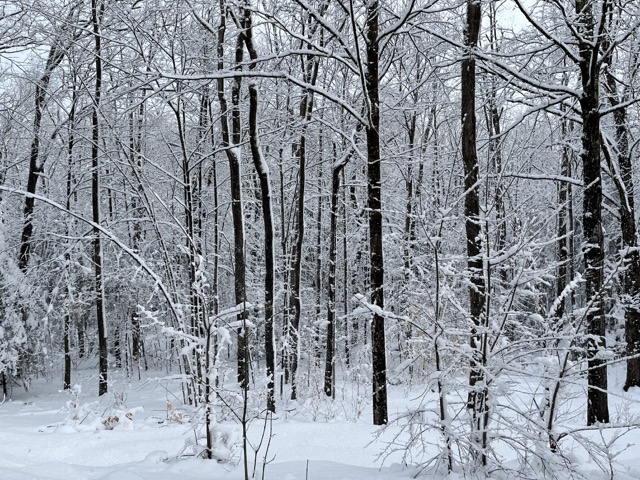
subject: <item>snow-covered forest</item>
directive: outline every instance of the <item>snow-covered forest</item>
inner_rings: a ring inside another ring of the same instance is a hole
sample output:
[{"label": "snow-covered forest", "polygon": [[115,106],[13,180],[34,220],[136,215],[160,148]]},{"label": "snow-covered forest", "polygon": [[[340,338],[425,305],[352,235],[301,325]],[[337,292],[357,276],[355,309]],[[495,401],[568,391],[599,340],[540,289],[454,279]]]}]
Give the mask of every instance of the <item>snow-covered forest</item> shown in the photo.
[{"label": "snow-covered forest", "polygon": [[627,0],[0,0],[0,384],[0,475],[4,478],[494,478],[640,478],[640,258],[635,205],[640,177],[640,3]]}]

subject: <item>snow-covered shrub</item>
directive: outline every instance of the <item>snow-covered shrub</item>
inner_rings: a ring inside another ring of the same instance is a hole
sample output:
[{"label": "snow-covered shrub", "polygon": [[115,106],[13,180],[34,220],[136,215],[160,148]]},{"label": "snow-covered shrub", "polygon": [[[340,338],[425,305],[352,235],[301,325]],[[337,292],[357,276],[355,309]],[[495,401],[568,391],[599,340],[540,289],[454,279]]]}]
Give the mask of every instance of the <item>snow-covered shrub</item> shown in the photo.
[{"label": "snow-covered shrub", "polygon": [[175,408],[171,401],[166,401],[166,421],[176,423],[183,423],[185,416],[183,411]]},{"label": "snow-covered shrub", "polygon": [[71,398],[67,401],[63,410],[66,411],[66,417],[63,421],[59,423],[57,428],[70,433],[82,431],[107,430],[121,429],[130,430],[134,430],[134,417],[136,414],[144,411],[143,407],[137,407],[128,409],[116,404],[104,410],[99,401],[85,403],[81,401],[81,394],[82,390],[81,385],[76,384],[71,389],[67,390]]},{"label": "snow-covered shrub", "polygon": [[[17,376],[19,370],[25,370],[25,366],[20,364],[24,357],[23,353],[28,341],[26,326],[20,310],[21,299],[25,281],[24,276],[15,263],[6,245],[3,231],[0,227],[0,373],[9,376]],[[0,202],[0,211],[2,204]]]},{"label": "snow-covered shrub", "polygon": [[15,376],[17,373],[20,357],[21,350],[26,343],[27,339],[25,327],[18,313],[10,306],[5,305],[0,311],[0,374],[4,374],[10,376]]}]

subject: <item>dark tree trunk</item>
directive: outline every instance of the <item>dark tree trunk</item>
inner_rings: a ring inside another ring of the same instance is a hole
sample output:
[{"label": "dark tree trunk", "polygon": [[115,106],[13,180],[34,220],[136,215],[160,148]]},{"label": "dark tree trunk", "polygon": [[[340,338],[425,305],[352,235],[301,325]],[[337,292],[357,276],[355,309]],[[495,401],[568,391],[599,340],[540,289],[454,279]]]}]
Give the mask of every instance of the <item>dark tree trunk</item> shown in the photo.
[{"label": "dark tree trunk", "polygon": [[408,150],[411,156],[408,163],[406,182],[406,201],[405,220],[403,236],[403,282],[404,299],[405,307],[408,305],[408,292],[413,266],[413,250],[415,239],[414,193],[413,157],[415,146],[415,136],[417,124],[417,117],[415,112],[407,122],[408,136]]},{"label": "dark tree trunk", "polygon": [[[565,288],[572,279],[568,277],[569,273],[569,263],[571,258],[570,243],[570,237],[572,226],[570,222],[569,211],[570,192],[571,186],[569,182],[560,182],[558,188],[558,203],[559,207],[558,218],[558,227],[557,258],[558,262],[556,284],[556,296],[558,303],[554,315],[559,321],[564,316],[566,301],[562,296]],[[572,170],[572,153],[569,145],[564,145],[562,154],[561,176],[570,178]],[[563,119],[562,124],[563,139],[567,138],[569,127],[569,121]]]},{"label": "dark tree trunk", "polygon": [[188,253],[187,268],[189,283],[190,310],[192,335],[204,337],[204,323],[202,301],[197,282],[197,268],[198,258],[201,253],[196,235],[196,218],[193,181],[191,171],[190,156],[187,151],[184,122],[184,115],[181,105],[182,100],[178,98],[174,107],[173,102],[168,102],[174,112],[178,133],[182,163],[183,203],[184,209],[185,227],[187,235],[185,248]]},{"label": "dark tree trunk", "polygon": [[[296,226],[296,236],[293,251],[290,277],[291,281],[290,287],[291,291],[290,296],[290,303],[293,307],[293,317],[291,318],[288,342],[290,346],[290,350],[291,400],[297,399],[297,379],[296,381],[299,359],[301,306],[300,289],[302,258],[302,252],[304,237],[304,223],[305,219],[304,210],[305,185],[306,181],[306,128],[304,125],[298,148],[299,166],[298,188]],[[310,93],[306,91],[304,94],[306,99]]]},{"label": "dark tree trunk", "polygon": [[464,33],[465,57],[462,62],[461,81],[462,156],[464,169],[464,188],[466,193],[464,202],[467,257],[467,264],[471,279],[469,308],[472,325],[470,340],[471,354],[469,383],[470,387],[468,406],[472,411],[475,449],[474,453],[484,466],[487,460],[486,452],[487,438],[485,421],[487,417],[487,388],[484,373],[486,341],[483,327],[487,321],[485,313],[485,282],[483,268],[478,176],[479,172],[476,141],[476,62],[473,50],[477,47],[481,18],[480,2],[473,0],[467,0],[467,15]]},{"label": "dark tree trunk", "polygon": [[617,129],[618,159],[621,174],[626,193],[626,198],[621,198],[621,223],[623,242],[623,248],[629,250],[624,261],[629,266],[625,274],[624,287],[626,296],[625,315],[625,327],[627,363],[626,377],[624,387],[625,392],[631,387],[640,387],[640,254],[637,249],[637,242],[634,203],[634,185],[632,173],[632,164],[628,150],[628,136],[625,110],[618,110],[614,115]]},{"label": "dark tree trunk", "polygon": [[92,115],[92,142],[91,147],[92,169],[92,212],[94,225],[93,232],[93,259],[95,271],[96,315],[98,329],[99,357],[99,395],[107,394],[108,386],[107,380],[108,362],[108,347],[106,327],[106,321],[104,313],[104,292],[102,268],[101,234],[98,226],[101,222],[100,207],[100,170],[99,147],[100,134],[99,123],[99,113],[102,85],[102,60],[100,23],[104,6],[102,2],[98,7],[98,0],[92,0],[91,7],[91,14],[95,47],[95,85]]},{"label": "dark tree trunk", "polygon": [[[75,118],[77,102],[77,89],[74,81],[72,96],[72,101],[68,118],[69,126],[68,130],[67,157],[66,202],[65,206],[67,211],[71,211],[71,202],[73,195],[73,170],[74,164],[73,157],[73,153],[75,142],[75,136],[74,134],[76,126]],[[63,389],[71,389],[71,343],[70,339],[72,319],[68,306],[64,316],[63,344],[64,342],[64,372]],[[70,267],[71,259],[68,247],[65,253],[65,270],[67,278],[67,293],[68,301],[72,299],[73,289],[71,283]],[[67,236],[70,237],[71,233],[67,222]]]},{"label": "dark tree trunk", "polygon": [[43,164],[39,163],[41,122],[46,101],[46,96],[52,73],[61,62],[64,57],[63,46],[55,42],[50,49],[46,64],[44,73],[36,85],[35,98],[35,110],[33,126],[33,137],[30,150],[30,157],[27,190],[29,194],[25,198],[24,213],[24,225],[22,231],[18,266],[24,273],[28,266],[31,250],[31,240],[33,233],[33,215],[37,185],[40,174],[44,172]]},{"label": "dark tree trunk", "polygon": [[85,319],[81,318],[77,320],[76,328],[77,326],[78,348],[78,358],[84,358],[86,351],[86,336]]},{"label": "dark tree trunk", "polygon": [[[292,258],[291,272],[290,276],[291,284],[290,302],[293,306],[293,316],[290,324],[289,339],[291,354],[291,399],[297,399],[297,389],[296,378],[299,360],[300,336],[300,323],[302,308],[300,288],[304,237],[305,229],[305,215],[304,211],[305,203],[306,169],[307,143],[307,127],[313,111],[314,93],[309,89],[304,89],[299,111],[299,115],[303,122],[302,129],[297,150],[299,162],[298,189],[296,212],[296,235]],[[317,78],[319,62],[317,57],[309,55],[303,65],[305,81],[311,85],[315,85]]]},{"label": "dark tree trunk", "polygon": [[141,338],[140,319],[137,313],[133,312],[131,315],[132,344],[132,359],[135,363],[140,359],[141,351]]},{"label": "dark tree trunk", "polygon": [[[316,363],[316,368],[320,366],[321,358],[321,327],[320,329],[321,317],[322,287],[322,269],[323,265],[322,258],[323,232],[322,224],[323,216],[323,167],[322,160],[318,166],[317,203],[316,228],[315,257],[316,255],[315,276],[315,294],[316,292],[314,331],[315,332],[314,347],[314,355]],[[324,158],[324,144],[322,132],[320,133],[318,150],[322,158]]]},{"label": "dark tree trunk", "polygon": [[[504,253],[507,240],[507,227],[504,201],[506,193],[506,189],[502,179],[502,149],[501,126],[501,110],[498,105],[496,78],[492,76],[490,80],[490,89],[488,103],[485,107],[486,111],[486,120],[489,136],[489,161],[496,179],[494,202],[496,217],[496,230],[495,249],[498,255]],[[489,36],[492,51],[499,52],[497,25],[496,3],[489,3],[489,19],[490,23]],[[503,267],[498,267],[499,276],[504,284],[507,280],[507,269]]]},{"label": "dark tree trunk", "polygon": [[618,92],[617,81],[610,68],[613,57],[609,42],[605,40],[602,50],[611,52],[607,59],[604,77],[610,105],[615,109],[613,113],[619,173],[612,168],[612,173],[619,192],[621,228],[624,254],[624,263],[627,268],[625,273],[623,286],[625,305],[625,327],[627,363],[626,377],[624,387],[625,391],[634,386],[640,387],[640,254],[637,250],[637,229],[635,218],[633,168],[630,155],[627,110],[622,103],[625,97]]},{"label": "dark tree trunk", "polygon": [[[344,328],[344,341],[345,367],[349,370],[351,363],[351,347],[353,339],[353,332],[350,326],[348,297],[349,299],[349,272],[347,224],[347,202],[346,189],[343,187],[342,192],[342,221],[343,230],[342,234],[343,270],[343,306]],[[343,185],[345,182],[344,168],[341,175]]]},{"label": "dark tree trunk", "polygon": [[[139,105],[137,122],[135,119],[135,112],[132,108],[129,115],[129,162],[136,179],[140,178],[142,166],[142,124],[144,116],[144,107],[145,103],[143,98]],[[136,191],[131,198],[131,208],[134,220],[133,226],[132,245],[133,249],[136,253],[140,253],[140,246],[143,240],[142,236],[143,232],[141,211],[142,205],[143,188],[142,183],[138,181]],[[142,351],[142,344],[140,318],[136,311],[136,307],[134,304],[131,316],[132,361],[139,365],[139,361]]]},{"label": "dark tree trunk", "polygon": [[[254,166],[258,175],[260,183],[262,211],[264,226],[265,280],[264,286],[265,304],[265,345],[267,388],[267,410],[273,413],[276,409],[274,380],[275,370],[275,354],[273,320],[274,288],[275,265],[274,260],[274,231],[271,192],[271,186],[268,166],[262,152],[259,140],[258,119],[258,90],[254,80],[249,82],[249,123],[250,145]],[[251,59],[250,69],[254,70],[256,66],[257,53],[254,47],[251,10],[245,7],[244,11],[245,29],[245,43]]]},{"label": "dark tree trunk", "polygon": [[288,235],[289,231],[285,213],[286,209],[285,180],[283,167],[284,161],[283,157],[284,149],[280,147],[279,151],[280,211],[280,220],[282,260],[282,264],[283,290],[286,293],[283,295],[282,334],[283,341],[281,362],[283,370],[283,377],[280,386],[280,394],[282,397],[284,390],[284,384],[290,383],[290,354],[288,342],[290,327],[290,259],[288,243]]},{"label": "dark tree trunk", "polygon": [[[217,91],[221,111],[220,120],[221,124],[222,144],[225,150],[229,164],[231,192],[231,206],[234,235],[233,253],[234,263],[234,288],[236,305],[243,305],[246,301],[245,261],[244,244],[244,224],[242,198],[240,145],[241,141],[241,121],[239,108],[241,88],[241,77],[236,77],[233,82],[232,89],[232,107],[229,111],[225,93],[224,78],[217,79]],[[238,336],[237,357],[237,379],[242,388],[248,388],[249,371],[248,354],[248,332],[245,324],[248,312],[244,309],[237,317],[242,326],[237,331]],[[220,0],[220,24],[218,29],[217,48],[218,61],[217,66],[219,70],[224,70],[224,44],[225,40],[227,7],[225,0]],[[240,32],[236,42],[235,55],[236,69],[242,69],[244,33]],[[229,126],[229,115],[232,119]]]},{"label": "dark tree trunk", "polygon": [[[368,124],[366,128],[367,148],[367,206],[369,222],[370,272],[371,288],[371,303],[384,312],[384,299],[383,222],[381,200],[380,118],[379,103],[379,14],[380,6],[378,0],[371,0],[367,7],[366,46],[366,66],[365,81],[368,109]],[[384,316],[377,310],[373,316],[371,331],[372,348],[373,394],[373,425],[383,425],[388,423],[387,402],[386,354]]]},{"label": "dark tree trunk", "polygon": [[600,46],[599,33],[595,31],[593,7],[593,3],[587,0],[576,0],[576,10],[578,14],[580,59],[579,64],[583,91],[580,100],[582,123],[582,149],[581,156],[585,189],[583,195],[583,222],[584,242],[583,251],[585,266],[586,294],[589,307],[586,315],[587,327],[588,388],[587,411],[587,424],[609,423],[607,369],[606,360],[599,355],[606,347],[605,332],[606,327],[602,297],[604,273],[604,247],[602,225],[602,191],[600,155],[601,151],[599,103],[599,76],[600,64],[597,58]]},{"label": "dark tree trunk", "polygon": [[[219,221],[219,205],[218,188],[217,161],[214,157],[212,164],[209,180],[212,191],[213,199],[213,260],[211,290],[211,300],[212,302],[211,311],[214,316],[217,316],[219,312],[219,248],[220,244]],[[211,146],[215,145],[215,131],[213,127],[214,116],[213,118],[212,102],[208,96],[207,100],[208,108],[209,125],[211,137]],[[217,357],[218,349],[217,336],[214,337],[214,358]],[[217,376],[215,380],[217,387],[219,380]],[[210,327],[217,327],[217,325],[213,325]]]},{"label": "dark tree trunk", "polygon": [[336,162],[332,170],[332,187],[331,192],[329,246],[328,271],[328,295],[327,318],[326,357],[325,363],[324,386],[324,393],[331,398],[334,394],[334,366],[335,344],[335,322],[336,276],[337,240],[337,223],[339,203],[340,174],[346,162],[341,164]]},{"label": "dark tree trunk", "polygon": [[120,327],[116,326],[113,333],[113,337],[114,339],[113,344],[113,348],[115,360],[115,365],[118,369],[122,367],[122,351],[120,338],[121,332]]},{"label": "dark tree trunk", "polygon": [[[336,159],[335,143],[333,149],[333,155],[330,206],[329,253],[328,264],[328,281],[327,290],[328,294],[327,315],[327,328],[324,385],[324,391],[327,396],[335,397],[335,357],[336,311],[336,283],[338,220],[340,203],[339,194],[341,183],[341,178],[344,178],[344,170],[353,155],[353,150],[349,150],[342,158]],[[345,324],[345,362],[348,369],[350,361],[350,343],[347,312],[348,307],[346,297],[347,293],[348,267],[346,236],[346,230],[343,236],[344,261],[343,266],[343,288],[344,296],[343,301]],[[343,194],[344,218],[344,224],[346,229],[346,203],[345,198]]]}]

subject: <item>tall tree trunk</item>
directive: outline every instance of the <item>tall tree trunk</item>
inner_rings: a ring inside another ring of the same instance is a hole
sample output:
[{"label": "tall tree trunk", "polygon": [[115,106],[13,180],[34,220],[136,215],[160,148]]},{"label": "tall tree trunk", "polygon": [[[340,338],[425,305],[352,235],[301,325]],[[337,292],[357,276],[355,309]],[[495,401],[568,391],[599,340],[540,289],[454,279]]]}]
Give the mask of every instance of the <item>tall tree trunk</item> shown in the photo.
[{"label": "tall tree trunk", "polygon": [[339,203],[340,176],[346,162],[335,161],[332,170],[332,182],[330,212],[329,250],[328,267],[328,295],[327,318],[326,357],[325,363],[324,384],[324,393],[331,398],[334,394],[334,366],[335,344],[335,326],[336,308],[335,304],[336,294],[336,270],[337,248],[337,224]]},{"label": "tall tree trunk", "polygon": [[[341,179],[344,179],[344,169],[352,157],[354,152],[351,147],[340,159],[336,158],[336,145],[333,144],[333,159],[331,173],[330,221],[327,291],[328,295],[327,312],[327,328],[324,382],[324,391],[327,396],[335,397],[335,355],[336,313],[336,287],[338,220],[340,204],[339,192],[341,185]],[[345,324],[345,363],[348,368],[350,361],[350,344],[347,313],[348,307],[346,298],[348,275],[346,241],[346,230],[343,236],[344,259],[343,274],[343,289],[344,296],[343,301]],[[343,190],[344,224],[346,229],[346,203],[345,193]]]},{"label": "tall tree trunk", "polygon": [[[495,250],[499,256],[503,254],[506,247],[507,237],[507,227],[504,201],[506,190],[502,178],[502,162],[501,115],[501,110],[498,105],[496,77],[491,75],[490,82],[490,89],[488,103],[485,107],[486,111],[486,120],[489,136],[489,161],[496,179],[494,199],[496,229]],[[499,52],[497,25],[497,8],[495,3],[489,3],[489,36],[492,52]],[[498,273],[503,283],[507,282],[507,269],[499,266]]]},{"label": "tall tree trunk", "polygon": [[[250,145],[253,162],[260,181],[261,199],[264,228],[265,278],[264,284],[265,306],[265,345],[267,388],[267,410],[275,413],[276,408],[275,399],[274,377],[275,373],[275,351],[273,321],[274,287],[275,266],[274,259],[274,231],[269,168],[263,155],[259,140],[258,119],[258,90],[254,79],[249,82],[249,123]],[[254,70],[256,66],[256,60],[258,56],[253,43],[253,31],[250,4],[248,0],[244,9],[245,43],[251,59],[250,69]]]},{"label": "tall tree trunk", "polygon": [[105,315],[104,314],[104,291],[102,267],[103,261],[101,247],[101,236],[99,226],[101,221],[100,208],[100,165],[99,150],[100,130],[99,113],[102,88],[102,59],[100,23],[105,3],[98,4],[98,0],[91,0],[91,20],[93,28],[95,51],[95,85],[92,115],[92,143],[91,147],[92,169],[92,216],[94,224],[93,231],[93,259],[95,271],[96,315],[98,329],[99,355],[99,384],[98,395],[107,394],[108,347]]},{"label": "tall tree trunk", "polygon": [[[217,92],[221,111],[220,120],[221,124],[222,144],[225,150],[229,164],[231,192],[231,206],[234,235],[233,257],[234,261],[234,288],[236,305],[244,305],[246,301],[244,219],[242,200],[241,155],[241,122],[239,105],[241,90],[241,77],[236,77],[233,82],[232,89],[232,106],[229,110],[225,92],[224,78],[217,79]],[[248,388],[249,371],[248,352],[248,331],[246,327],[247,312],[244,308],[237,318],[242,325],[237,331],[238,338],[237,353],[237,379],[242,388]],[[220,0],[220,23],[218,28],[217,49],[218,60],[217,65],[218,70],[224,70],[224,47],[226,27],[227,6],[225,0]],[[235,69],[242,69],[243,54],[244,32],[240,32],[236,41],[235,54]],[[229,115],[232,119],[229,126]]]},{"label": "tall tree trunk", "polygon": [[367,150],[367,205],[369,225],[369,240],[371,295],[371,303],[380,309],[374,313],[371,327],[373,388],[373,425],[383,425],[388,423],[387,402],[386,353],[384,317],[380,312],[384,311],[384,297],[383,224],[381,200],[380,118],[379,101],[379,21],[380,5],[377,0],[372,0],[367,4],[366,35],[366,63],[365,86],[368,109],[368,124],[366,128]]},{"label": "tall tree trunk", "polygon": [[290,329],[290,261],[288,237],[289,232],[287,218],[285,214],[286,208],[286,204],[284,167],[284,148],[279,148],[279,170],[280,222],[281,241],[282,261],[282,275],[283,291],[286,293],[283,295],[282,334],[282,352],[281,363],[283,371],[283,377],[280,386],[280,395],[282,396],[284,392],[284,385],[290,382],[290,349],[288,341]]},{"label": "tall tree trunk", "polygon": [[[182,179],[183,209],[186,233],[185,246],[187,254],[186,268],[188,280],[188,314],[190,318],[190,334],[204,339],[206,333],[205,322],[206,315],[202,299],[202,287],[197,275],[200,253],[201,253],[195,228],[196,222],[196,217],[192,175],[191,170],[190,156],[187,151],[185,125],[185,116],[182,107],[182,97],[178,96],[174,105],[172,101],[168,102],[169,107],[173,110],[177,127],[181,159]],[[196,375],[192,379],[194,396],[190,397],[191,404],[195,406],[202,396],[202,386],[207,380],[207,375],[203,370],[203,361],[202,349],[199,347],[195,349],[194,364],[188,369]],[[186,366],[188,357],[184,356]]]},{"label": "tall tree trunk", "polygon": [[[626,376],[624,387],[625,392],[632,387],[640,387],[640,254],[637,249],[637,227],[635,219],[633,167],[630,154],[627,109],[623,104],[625,95],[618,91],[618,83],[611,70],[611,63],[613,59],[613,51],[607,39],[602,46],[603,51],[609,52],[605,62],[604,79],[610,105],[614,109],[613,116],[615,124],[615,132],[617,160],[617,169],[612,167],[612,173],[619,192],[619,206],[624,257],[624,261],[626,268],[623,286],[625,305],[625,327],[627,363]],[[609,150],[603,144],[605,153]],[[610,27],[612,18],[608,23]],[[606,39],[610,38],[607,34]]]},{"label": "tall tree trunk", "polygon": [[323,265],[322,258],[323,232],[322,224],[323,216],[323,186],[323,176],[324,142],[323,132],[319,132],[319,143],[318,148],[321,158],[318,166],[317,189],[317,212],[316,216],[315,269],[315,292],[316,296],[315,301],[314,338],[314,355],[317,368],[319,367],[321,359],[321,330],[320,326],[321,322],[322,283],[322,269]]},{"label": "tall tree trunk", "polygon": [[[291,382],[291,399],[297,399],[297,386],[296,379],[299,361],[300,335],[300,323],[302,306],[301,304],[300,291],[302,256],[302,248],[303,248],[305,225],[304,204],[306,176],[306,128],[304,125],[298,148],[299,165],[298,192],[296,212],[296,236],[293,250],[290,279],[291,279],[290,290],[290,302],[293,306],[293,317],[291,318],[288,342],[290,346]],[[310,94],[306,91],[305,98]]]},{"label": "tall tree trunk", "polygon": [[468,406],[472,411],[474,443],[474,455],[484,466],[487,462],[486,449],[487,389],[484,367],[485,363],[485,334],[482,327],[486,324],[485,311],[485,284],[482,255],[482,242],[479,197],[479,171],[476,140],[476,62],[473,50],[477,47],[481,18],[480,2],[473,0],[466,0],[466,24],[464,30],[465,57],[461,65],[461,108],[462,130],[462,155],[464,170],[464,180],[465,198],[464,202],[467,257],[467,264],[471,279],[469,290],[469,302],[471,325],[470,347],[471,351]]},{"label": "tall tree trunk", "polygon": [[[312,89],[304,89],[299,111],[300,117],[303,123],[301,130],[297,152],[299,161],[298,190],[296,213],[296,235],[292,258],[291,272],[290,276],[291,284],[290,302],[293,306],[293,317],[290,324],[289,339],[291,354],[291,399],[297,399],[297,390],[296,377],[299,363],[300,335],[300,323],[302,308],[300,287],[305,226],[305,216],[304,211],[305,201],[307,147],[307,127],[313,111],[314,95]],[[306,83],[315,85],[317,78],[319,62],[317,57],[309,55],[303,64],[304,76]]]},{"label": "tall tree trunk", "polygon": [[[580,58],[579,65],[583,90],[580,100],[582,123],[582,147],[581,156],[585,189],[583,195],[583,224],[584,240],[583,253],[584,257],[587,300],[590,304],[586,314],[587,328],[588,389],[587,410],[587,424],[609,423],[607,368],[605,359],[600,355],[606,347],[605,332],[606,327],[602,297],[604,273],[604,246],[602,226],[602,191],[600,155],[601,149],[599,99],[599,85],[600,63],[598,57],[601,33],[596,31],[594,19],[593,2],[589,0],[576,0],[576,10],[578,14],[578,25]],[[606,6],[607,0],[601,5]]]},{"label": "tall tree trunk", "polygon": [[[145,99],[142,98],[138,110],[138,116],[136,121],[134,108],[131,108],[129,116],[129,162],[136,179],[140,178],[142,166],[142,126],[145,109]],[[135,193],[131,196],[131,208],[134,220],[132,239],[132,246],[135,252],[139,254],[142,241],[142,216],[141,212],[142,206],[143,188],[142,183],[138,181]],[[139,361],[142,351],[142,341],[140,319],[135,305],[132,306],[131,321],[132,355],[132,362],[139,365]]]},{"label": "tall tree trunk", "polygon": [[[571,183],[567,182],[560,182],[558,188],[558,206],[559,204],[558,221],[557,260],[558,262],[556,284],[556,297],[558,300],[558,304],[554,314],[557,319],[561,320],[565,312],[566,299],[561,298],[564,291],[569,282],[572,278],[568,276],[569,272],[569,263],[571,258],[570,243],[570,238],[572,225],[569,221],[569,207]],[[562,155],[561,176],[570,178],[572,169],[572,153],[568,144],[565,144],[562,151]],[[562,127],[563,139],[566,139],[569,132],[570,125],[569,121],[562,119]]]},{"label": "tall tree trunk", "polygon": [[415,136],[417,124],[417,117],[416,113],[412,113],[411,118],[407,120],[408,138],[408,150],[410,154],[407,170],[406,185],[406,199],[405,220],[403,236],[403,292],[405,307],[408,305],[408,293],[411,274],[413,267],[413,251],[415,239],[414,196],[414,182],[413,165],[414,161],[413,157],[415,150]]},{"label": "tall tree trunk", "polygon": [[30,150],[30,157],[27,190],[28,194],[25,198],[24,211],[23,210],[24,223],[21,238],[18,266],[25,273],[28,266],[31,250],[31,240],[33,233],[33,215],[35,203],[35,195],[39,177],[44,171],[43,164],[39,163],[41,126],[43,113],[45,107],[47,91],[53,71],[60,64],[64,57],[64,46],[55,40],[49,51],[44,72],[36,84],[35,99],[35,109],[33,127],[33,137]]},{"label": "tall tree trunk", "polygon": [[[348,214],[347,207],[347,199],[346,188],[342,188],[342,224],[343,228],[342,235],[342,248],[343,256],[342,260],[343,268],[343,307],[344,329],[344,342],[345,364],[346,369],[349,369],[351,364],[351,347],[354,335],[350,324],[349,311],[349,270],[348,247],[348,240],[347,231],[348,233],[347,218]],[[343,186],[345,182],[344,168],[341,174]],[[334,386],[335,384],[335,374],[334,376]]]},{"label": "tall tree trunk", "polygon": [[[217,316],[219,311],[219,289],[218,285],[219,279],[219,255],[220,243],[219,220],[219,204],[218,187],[217,162],[214,157],[212,164],[209,180],[212,191],[213,199],[213,259],[211,293],[212,304],[211,311],[214,316]],[[213,115],[212,102],[207,96],[209,125],[211,137],[211,146],[215,145],[215,131],[213,128],[213,123],[214,119]],[[217,340],[214,346],[216,358],[217,356]],[[218,377],[216,377],[216,387],[218,383]]]},{"label": "tall tree trunk", "polygon": [[[68,121],[67,164],[66,195],[66,202],[65,206],[67,211],[71,211],[71,202],[73,195],[73,151],[75,143],[75,132],[76,124],[75,120],[77,101],[77,89],[74,81],[71,106],[69,112]],[[63,344],[64,342],[64,376],[63,387],[65,390],[71,388],[71,343],[70,339],[72,320],[72,316],[68,307],[64,316]],[[67,302],[71,303],[73,295],[73,289],[71,283],[70,266],[71,262],[70,245],[66,248],[65,257],[65,268],[67,284]],[[67,237],[70,237],[71,233],[68,223],[67,226]]]},{"label": "tall tree trunk", "polygon": [[184,115],[181,105],[182,100],[179,96],[174,107],[173,102],[168,103],[173,110],[176,118],[182,164],[183,203],[184,209],[185,227],[187,235],[185,248],[188,253],[187,262],[187,268],[189,285],[190,311],[192,335],[203,336],[203,322],[201,304],[201,300],[197,286],[197,264],[200,253],[195,231],[196,217],[193,187],[193,181],[191,173],[190,157],[187,151],[185,134]]}]

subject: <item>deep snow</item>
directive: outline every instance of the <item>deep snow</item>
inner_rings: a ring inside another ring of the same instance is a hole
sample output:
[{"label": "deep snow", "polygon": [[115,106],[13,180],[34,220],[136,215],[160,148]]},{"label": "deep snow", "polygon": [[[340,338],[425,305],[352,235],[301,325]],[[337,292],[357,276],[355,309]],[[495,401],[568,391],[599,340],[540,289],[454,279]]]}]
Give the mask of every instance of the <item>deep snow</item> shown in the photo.
[{"label": "deep snow", "polygon": [[[12,397],[0,405],[0,479],[150,479],[243,479],[241,451],[236,447],[231,462],[221,463],[189,457],[189,444],[193,442],[195,413],[182,406],[179,382],[156,379],[162,374],[150,374],[141,380],[126,380],[122,375],[112,374],[111,392],[98,400],[95,371],[82,370],[75,380],[82,387],[77,397],[70,392],[60,391],[57,383],[41,379],[35,380],[29,392],[15,386]],[[397,437],[401,442],[406,434],[393,424],[383,431],[370,424],[370,405],[366,400],[359,404],[356,398],[365,398],[368,386],[362,385],[359,397],[346,395],[336,400],[280,401],[278,416],[273,422],[264,478],[289,480],[302,479],[318,480],[399,479],[413,478],[420,470],[415,466],[402,466],[402,451],[398,450],[387,456],[379,456],[384,448]],[[640,431],[632,429],[610,448],[611,454],[620,453],[615,459],[615,476],[621,480],[640,479]],[[640,391],[636,390],[624,395],[617,386],[622,375],[622,369],[612,369],[610,385],[620,394],[611,398],[611,410],[614,415],[624,410],[627,419],[637,418],[640,411]],[[575,470],[589,479],[609,478],[577,443],[569,438],[563,447],[575,464]],[[390,386],[390,418],[400,415],[417,402],[425,387]],[[257,445],[265,423],[258,419],[251,423],[249,438]],[[239,439],[240,425],[228,420],[222,424],[222,431]],[[442,474],[426,470],[421,473],[428,478],[441,478]],[[436,447],[427,445],[424,459],[433,456]],[[259,464],[263,461],[267,439],[257,457]],[[262,479],[262,465],[258,464],[254,478]],[[587,432],[598,443],[599,432]],[[433,443],[438,443],[438,432],[433,430]],[[505,451],[505,462],[510,462],[509,453]],[[494,478],[510,477],[503,472]],[[611,438],[609,432],[604,431],[603,438]],[[415,461],[423,452],[410,457]],[[452,478],[463,477],[462,472]]]}]

